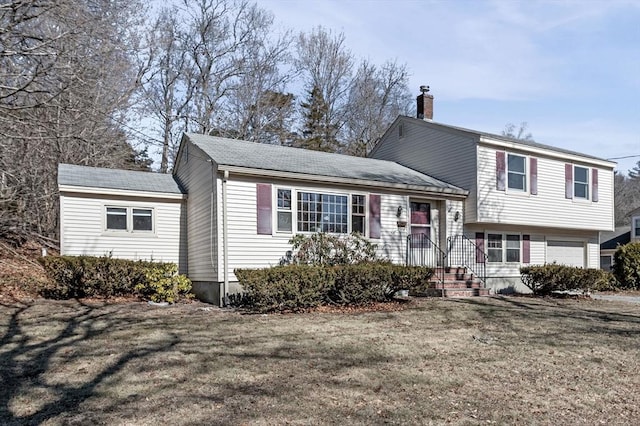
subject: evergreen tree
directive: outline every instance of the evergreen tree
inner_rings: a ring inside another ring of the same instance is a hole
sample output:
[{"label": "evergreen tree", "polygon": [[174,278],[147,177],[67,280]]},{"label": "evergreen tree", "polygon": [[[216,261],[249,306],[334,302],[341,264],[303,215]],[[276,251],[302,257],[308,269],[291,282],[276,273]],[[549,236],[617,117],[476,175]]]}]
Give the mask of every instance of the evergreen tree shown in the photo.
[{"label": "evergreen tree", "polygon": [[338,151],[339,145],[336,135],[337,133],[337,126],[331,122],[328,113],[329,106],[325,101],[320,89],[316,86],[310,91],[307,102],[300,103],[303,110],[304,123],[302,131],[302,137],[298,139],[296,146],[317,151],[334,152]]}]

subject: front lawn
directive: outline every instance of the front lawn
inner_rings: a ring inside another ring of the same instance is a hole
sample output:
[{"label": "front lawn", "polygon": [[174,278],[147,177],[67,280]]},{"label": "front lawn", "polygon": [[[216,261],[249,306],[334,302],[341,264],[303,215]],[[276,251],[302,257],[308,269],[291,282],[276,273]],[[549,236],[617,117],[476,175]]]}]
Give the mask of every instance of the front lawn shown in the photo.
[{"label": "front lawn", "polygon": [[37,300],[31,304],[7,304],[0,307],[0,424],[430,424],[515,424],[639,424],[640,420],[640,305],[598,301],[554,300],[512,297],[451,300],[420,299],[406,310],[389,312],[244,315],[197,303],[160,308],[141,303],[89,304]]}]

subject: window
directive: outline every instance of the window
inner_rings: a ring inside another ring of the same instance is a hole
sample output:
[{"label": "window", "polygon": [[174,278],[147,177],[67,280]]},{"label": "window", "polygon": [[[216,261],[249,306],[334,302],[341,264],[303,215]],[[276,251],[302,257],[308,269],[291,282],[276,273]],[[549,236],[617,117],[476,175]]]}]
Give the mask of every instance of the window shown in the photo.
[{"label": "window", "polygon": [[521,155],[508,154],[508,159],[507,163],[508,169],[508,189],[514,189],[523,191],[527,191],[526,182],[526,157],[520,156]]},{"label": "window", "polygon": [[488,257],[487,262],[502,262],[502,234],[488,234],[487,239],[487,253]]},{"label": "window", "polygon": [[277,189],[277,231],[282,232],[292,232],[292,218],[291,189]]},{"label": "window", "polygon": [[153,232],[153,210],[145,208],[117,207],[106,207],[106,230],[111,231],[145,232]]},{"label": "window", "polygon": [[520,235],[506,235],[506,262],[520,262]]},{"label": "window", "polygon": [[152,231],[152,210],[148,209],[138,209],[134,208],[132,213],[133,221],[133,231]]},{"label": "window", "polygon": [[575,166],[574,169],[574,197],[578,198],[589,199],[589,170],[583,167]]},{"label": "window", "polygon": [[514,234],[509,234],[505,235],[501,234],[487,234],[487,248],[488,262],[496,263],[509,262],[521,262],[521,250],[520,235]]},{"label": "window", "polygon": [[365,213],[366,199],[365,195],[352,195],[352,211],[351,215],[352,219],[352,232],[356,232],[365,235]]},{"label": "window", "polygon": [[633,220],[633,236],[637,238],[640,237],[640,217],[634,217]]},{"label": "window", "polygon": [[106,212],[106,219],[107,217],[106,226],[107,230],[127,230],[127,209],[125,208],[107,207]]},{"label": "window", "polygon": [[422,202],[410,202],[411,223],[410,232],[412,236],[411,241],[411,248],[430,248],[431,235],[430,220],[430,204]]},{"label": "window", "polygon": [[348,233],[348,197],[345,195],[340,195],[304,192],[298,192],[297,197],[297,218],[297,230],[301,232],[315,232]]}]

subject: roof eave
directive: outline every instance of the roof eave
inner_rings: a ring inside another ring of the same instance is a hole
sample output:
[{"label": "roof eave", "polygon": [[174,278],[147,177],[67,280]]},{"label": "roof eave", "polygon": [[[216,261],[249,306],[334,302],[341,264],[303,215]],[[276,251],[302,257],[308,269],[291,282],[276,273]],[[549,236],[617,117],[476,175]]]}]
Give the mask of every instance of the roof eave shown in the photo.
[{"label": "roof eave", "polygon": [[179,200],[183,200],[187,198],[187,194],[168,192],[140,191],[141,190],[128,190],[111,188],[91,187],[81,186],[75,185],[59,184],[58,187],[60,193],[76,193],[102,195],[135,197],[142,198],[157,198]]},{"label": "roof eave", "polygon": [[250,176],[263,176],[283,179],[314,182],[320,182],[353,186],[364,186],[374,188],[392,189],[401,192],[418,192],[424,194],[431,195],[446,196],[456,198],[466,198],[470,192],[462,189],[446,188],[409,184],[394,183],[360,179],[356,179],[291,172],[243,167],[219,164],[218,167],[219,171],[227,171],[231,173]]}]

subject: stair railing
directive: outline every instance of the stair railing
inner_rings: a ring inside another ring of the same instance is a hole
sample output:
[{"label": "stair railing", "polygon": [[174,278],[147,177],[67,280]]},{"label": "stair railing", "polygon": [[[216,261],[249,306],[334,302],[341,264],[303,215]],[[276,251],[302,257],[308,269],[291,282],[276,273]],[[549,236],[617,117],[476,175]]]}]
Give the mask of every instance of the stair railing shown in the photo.
[{"label": "stair railing", "polygon": [[466,268],[478,278],[482,281],[483,286],[486,287],[486,265],[488,257],[484,250],[473,241],[464,235],[455,235],[447,238],[447,247],[448,253],[447,257],[448,267],[461,266]]},{"label": "stair railing", "polygon": [[434,277],[441,285],[443,289],[442,294],[444,298],[444,280],[446,261],[447,255],[438,245],[434,243],[428,235],[424,233],[418,233],[416,234],[411,234],[407,236],[406,258],[406,264],[410,266],[427,266],[433,268],[434,272]]}]

